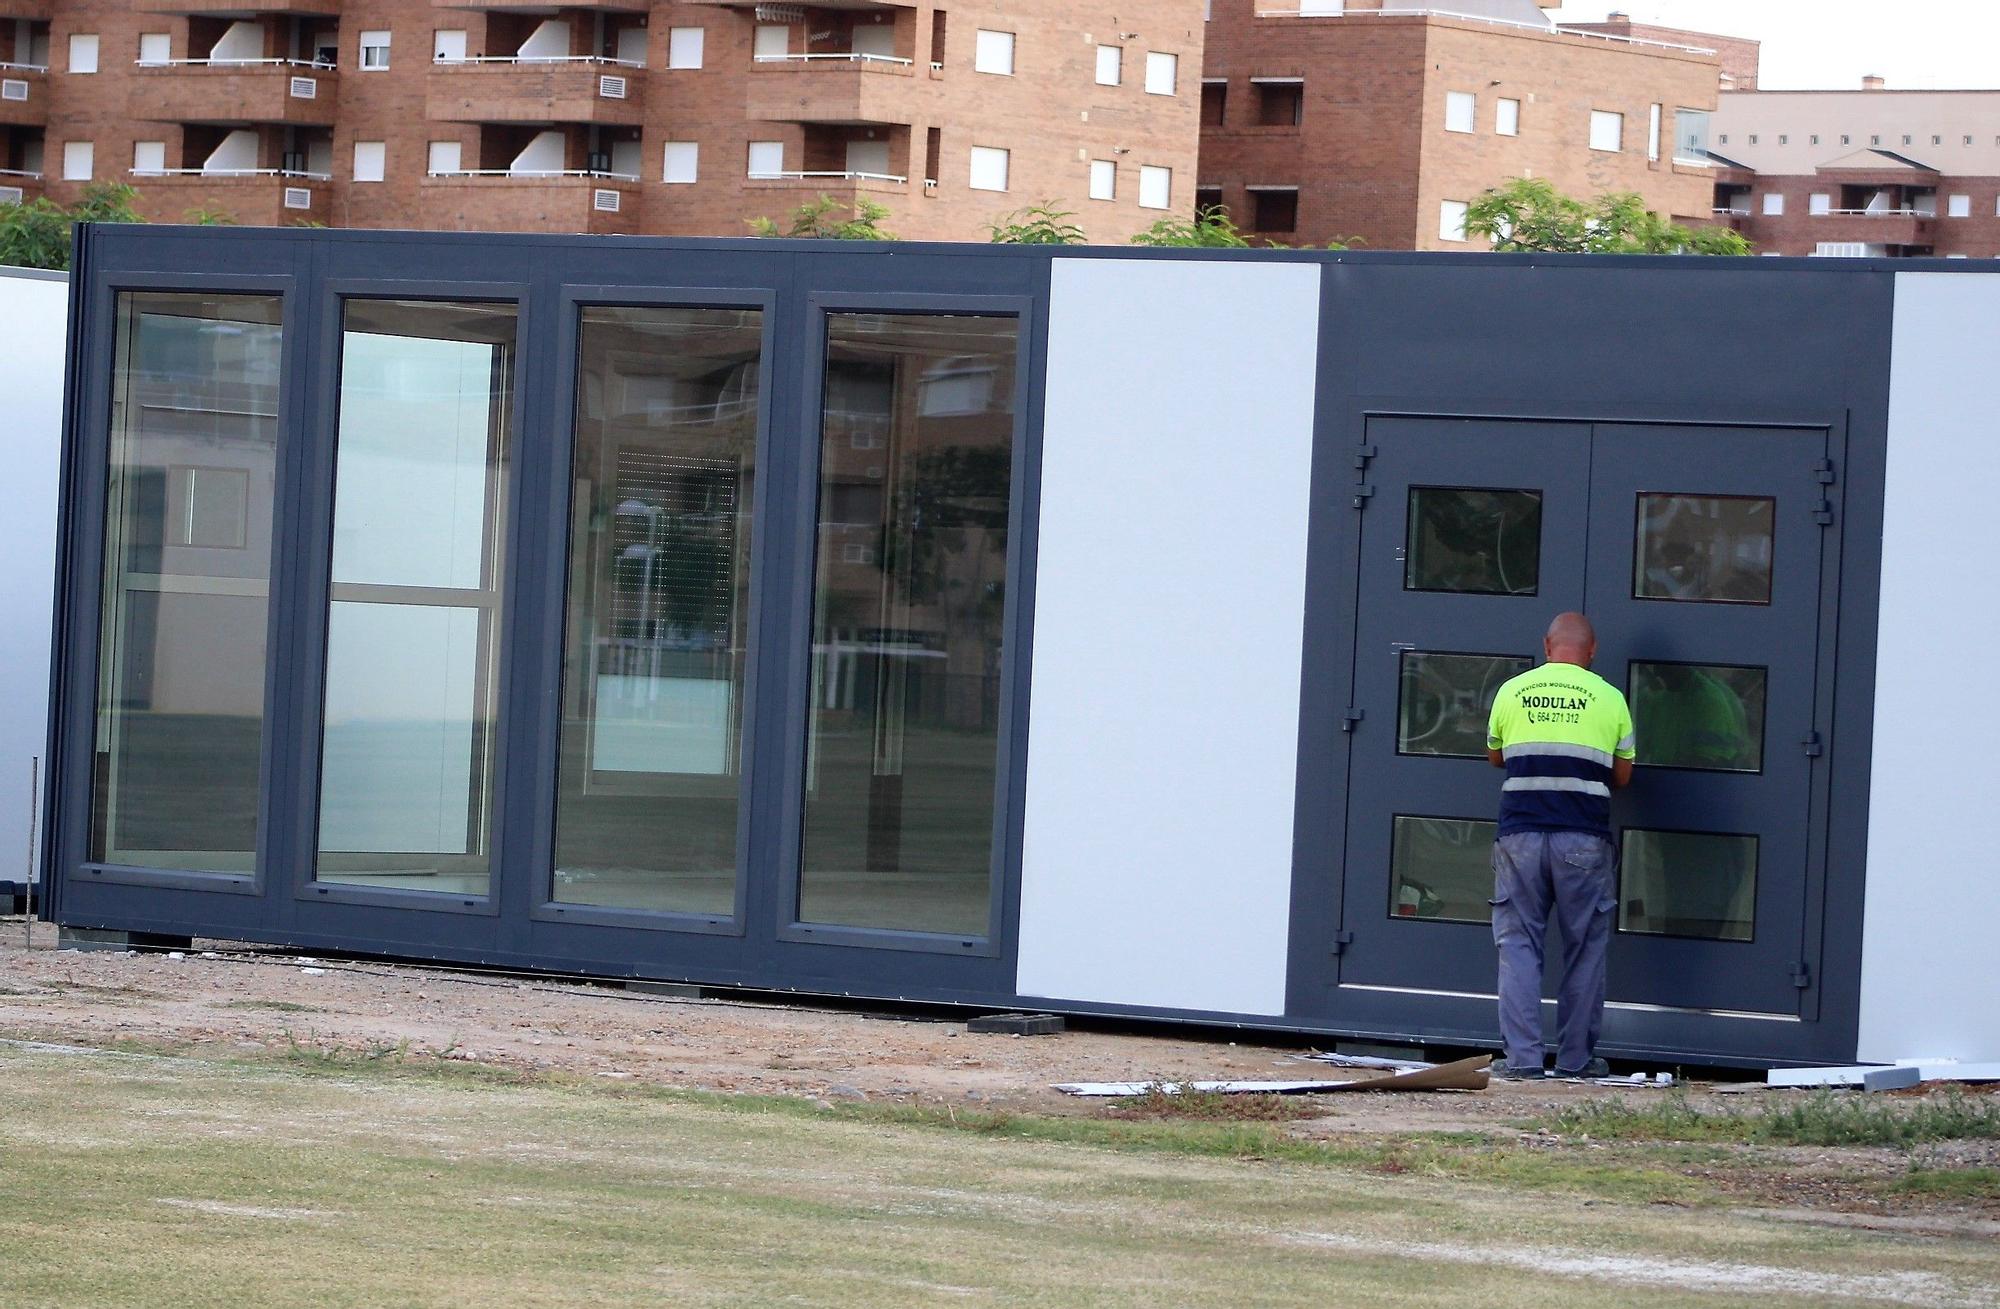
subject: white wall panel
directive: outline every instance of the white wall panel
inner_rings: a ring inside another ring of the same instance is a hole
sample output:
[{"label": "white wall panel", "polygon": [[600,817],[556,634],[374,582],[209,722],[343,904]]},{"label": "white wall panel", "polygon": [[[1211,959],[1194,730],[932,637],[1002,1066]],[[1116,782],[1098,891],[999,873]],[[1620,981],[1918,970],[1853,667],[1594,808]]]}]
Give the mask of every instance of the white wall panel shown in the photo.
[{"label": "white wall panel", "polygon": [[8,349],[0,352],[0,397],[4,397],[5,415],[0,430],[0,555],[8,564],[0,572],[0,881],[29,881],[30,770],[44,756],[46,727],[68,285],[61,276],[0,269],[0,321],[7,324]]},{"label": "white wall panel", "polygon": [[1992,1003],[1994,947],[2000,939],[2000,863],[1991,816],[2000,787],[2000,758],[1979,740],[1987,713],[1984,669],[2000,649],[2000,607],[1992,603],[1989,570],[2000,553],[2000,519],[1992,511],[1993,488],[2000,483],[2000,443],[1994,439],[1994,415],[2000,412],[2000,374],[1992,365],[2000,346],[2000,276],[1925,273],[1898,275],[1889,430],[1858,1057],[1867,1060],[1927,1057],[2000,1057],[2000,1007]]},{"label": "white wall panel", "polygon": [[1053,267],[1017,985],[1022,994],[1069,1000],[1278,1015],[1284,1008],[1320,275],[1313,265],[1060,258]]}]

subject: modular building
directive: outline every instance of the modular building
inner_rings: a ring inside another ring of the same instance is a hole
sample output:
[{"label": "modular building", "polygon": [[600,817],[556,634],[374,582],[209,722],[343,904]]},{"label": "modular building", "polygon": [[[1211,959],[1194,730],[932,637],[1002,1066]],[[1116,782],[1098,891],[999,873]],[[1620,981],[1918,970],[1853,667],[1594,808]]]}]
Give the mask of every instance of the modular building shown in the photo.
[{"label": "modular building", "polygon": [[1487,851],[1500,790],[1483,742],[1492,689],[1535,659],[1553,613],[1586,609],[1639,722],[1638,781],[1615,802],[1620,861],[1606,1051],[1745,1064],[1988,1054],[2000,1049],[1987,957],[2000,915],[1983,821],[2000,767],[1964,736],[1983,720],[1979,651],[2000,648],[1990,584],[2000,278],[1938,264],[1312,252],[1221,252],[124,227],[83,229],[75,274],[46,845],[57,920],[73,928],[230,938],[606,976],[1215,1022],[1402,1041],[1494,1041]]}]

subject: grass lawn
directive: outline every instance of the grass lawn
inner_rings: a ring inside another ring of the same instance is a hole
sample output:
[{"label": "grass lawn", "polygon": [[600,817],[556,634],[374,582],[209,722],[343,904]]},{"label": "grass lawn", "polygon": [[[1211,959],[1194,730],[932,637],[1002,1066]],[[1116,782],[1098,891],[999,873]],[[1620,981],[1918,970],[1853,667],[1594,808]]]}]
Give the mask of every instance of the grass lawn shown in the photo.
[{"label": "grass lawn", "polygon": [[0,1304],[28,1306],[773,1305],[1520,1306],[1907,1304],[1947,1309],[2000,1303],[2000,1243],[1990,1238],[1886,1234],[1767,1221],[1632,1169],[1591,1171],[1587,1162],[1479,1167],[1480,1142],[1440,1136],[1365,1149],[1291,1148],[1281,1122],[965,1118],[957,1112],[665,1092],[607,1079],[526,1079],[443,1061],[93,1054],[0,1045]]}]

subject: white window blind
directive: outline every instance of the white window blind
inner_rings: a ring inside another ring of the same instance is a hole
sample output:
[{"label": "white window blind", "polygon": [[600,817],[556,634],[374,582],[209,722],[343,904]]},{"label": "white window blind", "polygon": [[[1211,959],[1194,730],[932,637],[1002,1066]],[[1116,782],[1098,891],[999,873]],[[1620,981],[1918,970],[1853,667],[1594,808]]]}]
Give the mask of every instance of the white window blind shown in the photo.
[{"label": "white window blind", "polygon": [[1830,193],[1816,193],[1809,196],[1809,213],[1816,216],[1830,214],[1832,207],[1832,197]]},{"label": "white window blind", "polygon": [[1116,162],[1109,160],[1092,160],[1090,164],[1089,181],[1089,198],[1097,200],[1114,200],[1116,193]]},{"label": "white window blind", "polygon": [[391,32],[384,30],[365,30],[359,34],[360,68],[365,71],[387,69],[390,65]]},{"label": "white window blind", "polygon": [[1785,211],[1785,198],[1783,194],[1777,193],[1766,193],[1762,199],[1762,213],[1767,216],[1782,216]]},{"label": "white window blind", "polygon": [[384,142],[356,141],[354,145],[352,178],[356,182],[380,182],[384,180],[386,147]]},{"label": "white window blind", "polygon": [[88,141],[65,142],[62,159],[62,176],[64,180],[77,181],[91,180],[94,174],[94,144]]},{"label": "white window blind", "polygon": [[166,143],[162,141],[139,141],[134,143],[133,172],[138,173],[155,173],[164,171]]},{"label": "white window blind", "polygon": [[784,143],[780,141],[752,141],[748,148],[748,174],[750,178],[771,177],[782,174],[784,170]]},{"label": "white window blind", "polygon": [[1518,136],[1520,132],[1520,118],[1521,102],[1516,99],[1501,98],[1497,102],[1495,130],[1497,134],[1507,136]]},{"label": "white window blind", "polygon": [[1172,168],[1160,166],[1141,166],[1140,170],[1138,203],[1140,207],[1152,209],[1167,209],[1171,206]]},{"label": "white window blind", "polygon": [[783,24],[764,24],[756,27],[753,39],[753,58],[757,60],[783,60],[789,52],[790,26]]},{"label": "white window blind", "polygon": [[1614,152],[1622,151],[1622,140],[1624,117],[1622,113],[1606,111],[1591,111],[1589,148],[1596,150]]},{"label": "white window blind", "polygon": [[679,184],[691,184],[697,182],[699,151],[698,142],[667,142],[664,146],[663,171],[662,179],[664,183]]},{"label": "white window blind", "polygon": [[1176,94],[1178,67],[1178,56],[1170,53],[1148,52],[1146,58],[1145,91],[1149,94],[1170,96]]},{"label": "white window blind", "polygon": [[1948,199],[1947,216],[1953,218],[1964,218],[1970,216],[1971,208],[1971,197],[1967,195],[1950,195]]},{"label": "white window blind", "polygon": [[1122,47],[1111,45],[1099,45],[1096,50],[1095,80],[1097,84],[1116,86],[1122,83]]},{"label": "white window blind", "polygon": [[427,150],[427,172],[432,175],[458,173],[462,168],[462,147],[459,141],[430,141]]},{"label": "white window blind", "polygon": [[171,36],[167,33],[142,33],[139,38],[138,51],[138,63],[142,65],[155,66],[166,64],[171,56]]},{"label": "white window blind", "polygon": [[705,38],[705,29],[698,27],[673,27],[668,32],[668,69],[698,69],[703,67]]},{"label": "white window blind", "polygon": [[1445,128],[1448,132],[1473,133],[1476,129],[1477,100],[1475,95],[1471,93],[1452,91],[1446,93]]},{"label": "white window blind", "polygon": [[99,37],[94,34],[72,34],[69,39],[68,73],[77,74],[95,74],[99,69]]},{"label": "white window blind", "polygon": [[462,29],[437,29],[434,33],[433,58],[435,63],[456,63],[465,61],[468,52],[466,31]]},{"label": "white window blind", "polygon": [[1468,202],[1447,200],[1441,203],[1439,232],[1440,240],[1452,242],[1463,242],[1467,240],[1466,226],[1469,210]]},{"label": "white window blind", "polygon": [[972,146],[970,150],[970,188],[978,190],[1005,192],[1009,187],[1010,152],[1003,148]]},{"label": "white window blind", "polygon": [[1015,33],[978,29],[975,36],[975,72],[1011,76],[1015,70]]}]

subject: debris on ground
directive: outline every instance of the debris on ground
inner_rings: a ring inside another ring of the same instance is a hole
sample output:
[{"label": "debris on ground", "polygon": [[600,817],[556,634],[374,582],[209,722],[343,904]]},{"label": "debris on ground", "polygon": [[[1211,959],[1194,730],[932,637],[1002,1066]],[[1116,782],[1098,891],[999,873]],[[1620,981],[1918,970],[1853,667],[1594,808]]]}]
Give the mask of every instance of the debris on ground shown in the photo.
[{"label": "debris on ground", "polygon": [[1180,1083],[1134,1082],[1059,1083],[1053,1088],[1068,1095],[1090,1098],[1126,1098],[1157,1090],[1167,1094],[1177,1094],[1182,1089],[1215,1094],[1299,1095],[1359,1091],[1417,1091],[1484,1090],[1489,1084],[1492,1055],[1483,1055],[1457,1061],[1363,1077],[1333,1081],[1211,1080]]}]

